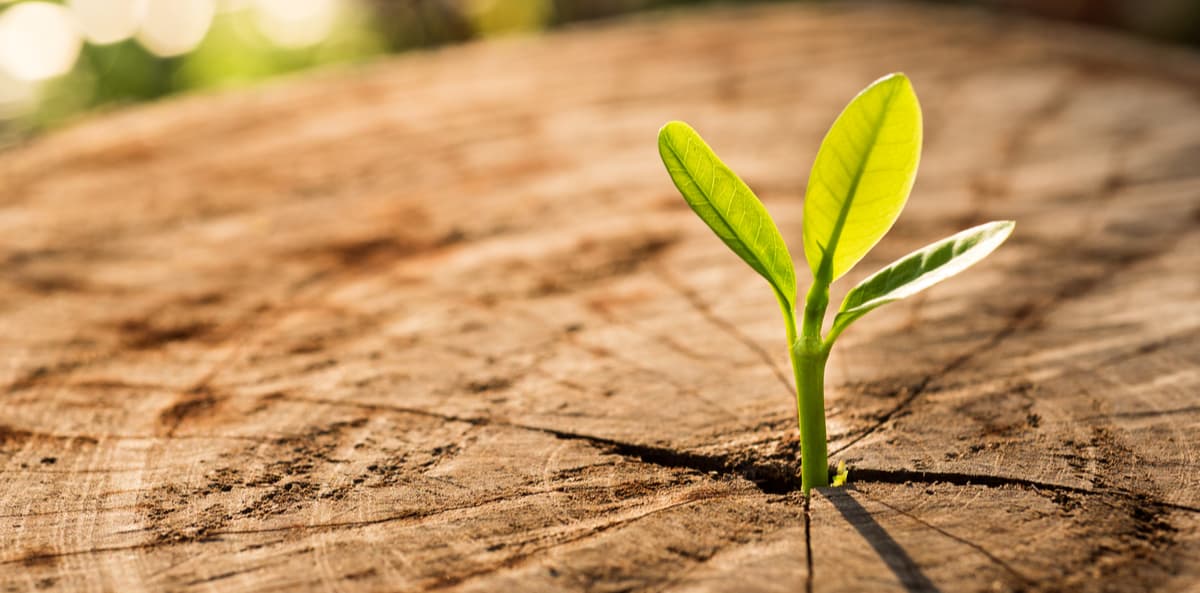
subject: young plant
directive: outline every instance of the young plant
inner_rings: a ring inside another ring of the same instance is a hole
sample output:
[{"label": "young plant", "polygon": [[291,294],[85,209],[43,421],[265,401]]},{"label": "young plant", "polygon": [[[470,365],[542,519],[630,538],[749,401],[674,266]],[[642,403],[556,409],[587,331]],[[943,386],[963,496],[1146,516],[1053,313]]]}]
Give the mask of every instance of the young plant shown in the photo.
[{"label": "young plant", "polygon": [[824,370],[832,346],[849,325],[869,311],[921,291],[968,268],[996,249],[1013,232],[1013,221],[996,221],[973,227],[908,254],[870,276],[847,293],[827,333],[823,334],[831,284],[849,271],[887,233],[904,207],[915,179],[922,145],[922,118],[919,103],[908,79],[902,74],[891,74],[872,83],[850,102],[830,128],[821,145],[809,177],[804,206],[803,231],[804,252],[813,277],[800,318],[800,332],[796,324],[797,286],[791,255],[772,218],[747,185],[719,159],[695,131],[685,123],[673,121],[661,128],[657,146],[672,180],[690,207],[734,253],[769,282],[782,310],[796,386],[802,462],[802,489],[807,497],[811,488],[829,486],[824,399]]}]

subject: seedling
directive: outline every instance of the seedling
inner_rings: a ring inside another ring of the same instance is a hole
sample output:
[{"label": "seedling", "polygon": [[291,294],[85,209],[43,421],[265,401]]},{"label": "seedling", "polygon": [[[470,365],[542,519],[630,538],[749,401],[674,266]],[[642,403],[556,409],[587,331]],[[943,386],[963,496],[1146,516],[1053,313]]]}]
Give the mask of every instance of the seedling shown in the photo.
[{"label": "seedling", "polygon": [[996,221],[973,227],[908,254],[862,281],[847,293],[827,332],[823,334],[831,284],[855,266],[889,230],[905,205],[916,176],[922,143],[922,118],[919,104],[909,80],[902,74],[891,74],[874,82],[855,97],[837,118],[822,142],[808,179],[803,220],[803,249],[813,277],[801,315],[800,333],[796,325],[797,286],[791,255],[772,218],[747,185],[719,159],[698,134],[684,122],[672,121],[659,130],[658,147],[669,174],[690,207],[734,253],[769,282],[782,310],[796,386],[802,462],[802,489],[807,497],[811,488],[829,486],[824,399],[824,370],[832,346],[851,323],[875,308],[911,296],[968,268],[996,249],[1013,231],[1014,221]]}]

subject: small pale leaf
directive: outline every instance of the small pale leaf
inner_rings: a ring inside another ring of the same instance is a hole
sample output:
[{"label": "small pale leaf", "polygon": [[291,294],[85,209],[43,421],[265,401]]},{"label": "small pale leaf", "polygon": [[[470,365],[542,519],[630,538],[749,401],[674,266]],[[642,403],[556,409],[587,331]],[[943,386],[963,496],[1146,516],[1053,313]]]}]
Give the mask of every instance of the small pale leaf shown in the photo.
[{"label": "small pale leaf", "polygon": [[922,119],[920,106],[909,80],[902,74],[891,74],[874,82],[853,99],[835,121],[822,142],[809,177],[804,208],[803,234],[805,255],[815,278],[829,284],[844,275],[885,235],[902,211],[915,180],[922,143]]},{"label": "small pale leaf", "polygon": [[661,157],[674,183],[692,209],[730,249],[767,280],[789,307],[794,306],[796,287],[794,268],[785,243],[767,210],[746,184],[720,160],[699,135],[686,123],[674,121],[667,124],[660,130],[658,144]]},{"label": "small pale leaf", "polygon": [[831,338],[836,338],[850,323],[877,307],[908,297],[961,272],[986,257],[1007,239],[1016,224],[1012,221],[994,221],[968,229],[911,253],[885,267],[853,288],[846,296],[834,321]]},{"label": "small pale leaf", "polygon": [[849,470],[848,469],[845,460],[841,460],[838,464],[836,473],[831,482],[831,487],[841,487],[845,485],[848,479]]}]

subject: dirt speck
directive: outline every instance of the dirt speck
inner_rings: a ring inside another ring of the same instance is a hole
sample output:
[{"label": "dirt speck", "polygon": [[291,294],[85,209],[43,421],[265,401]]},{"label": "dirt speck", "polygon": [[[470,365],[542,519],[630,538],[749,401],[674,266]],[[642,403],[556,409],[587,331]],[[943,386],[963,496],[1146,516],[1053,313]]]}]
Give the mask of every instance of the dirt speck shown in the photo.
[{"label": "dirt speck", "polygon": [[470,391],[474,393],[479,393],[503,390],[511,387],[512,383],[510,379],[503,377],[490,377],[490,378],[474,380],[469,382],[466,387]]},{"label": "dirt speck", "polygon": [[346,580],[354,581],[371,579],[377,576],[377,570],[374,568],[370,568],[365,570],[355,572],[347,573],[343,575]]}]

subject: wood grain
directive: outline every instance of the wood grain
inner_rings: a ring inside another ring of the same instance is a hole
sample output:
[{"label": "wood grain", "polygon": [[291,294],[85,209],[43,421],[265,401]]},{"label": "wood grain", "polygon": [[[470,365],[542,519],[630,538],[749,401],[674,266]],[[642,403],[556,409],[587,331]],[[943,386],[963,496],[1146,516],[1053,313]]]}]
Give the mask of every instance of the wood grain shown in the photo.
[{"label": "wood grain", "polygon": [[[1200,176],[1200,58],[1090,32],[946,8],[780,6],[684,12],[418,54],[239,91],[111,112],[6,152],[0,160],[0,474],[0,591],[1200,591]],[[697,221],[671,186],[655,154],[655,131],[668,119],[688,120],[762,197],[791,245],[800,246],[803,183],[822,134],[843,104],[867,82],[897,69],[908,73],[923,101],[928,138],[916,190],[896,228],[841,285],[841,290],[903,253],[985,219],[1017,219],[1014,237],[983,265],[914,299],[871,314],[844,335],[829,365],[831,459],[850,462],[852,487],[799,498],[794,413],[782,327],[770,290]]]}]

